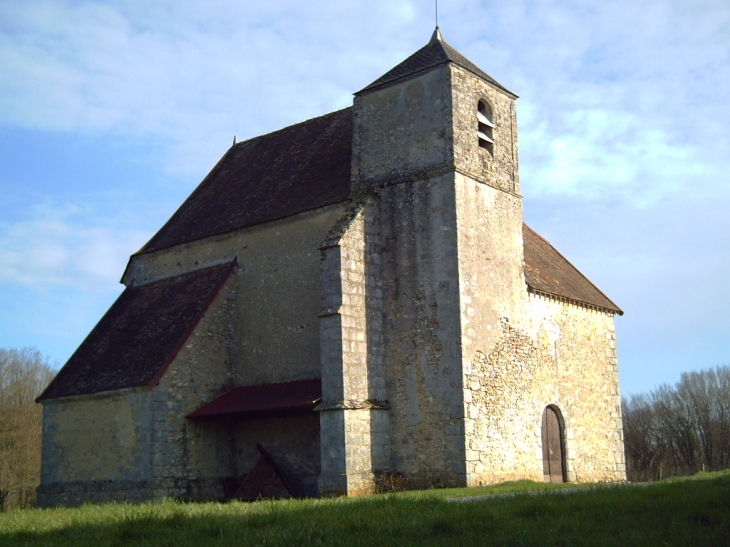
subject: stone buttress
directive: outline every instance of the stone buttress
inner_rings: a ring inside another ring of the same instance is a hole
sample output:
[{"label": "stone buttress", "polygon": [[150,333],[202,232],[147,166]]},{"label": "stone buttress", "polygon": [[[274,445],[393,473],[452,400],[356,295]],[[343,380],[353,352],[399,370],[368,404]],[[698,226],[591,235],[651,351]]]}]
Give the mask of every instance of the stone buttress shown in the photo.
[{"label": "stone buttress", "polygon": [[322,382],[322,402],[317,409],[320,413],[321,457],[320,493],[352,495],[373,492],[377,472],[387,470],[390,462],[389,427],[386,398],[383,353],[382,317],[383,303],[379,248],[380,240],[377,202],[365,196],[355,201],[333,229],[321,246],[322,300],[320,319]]}]

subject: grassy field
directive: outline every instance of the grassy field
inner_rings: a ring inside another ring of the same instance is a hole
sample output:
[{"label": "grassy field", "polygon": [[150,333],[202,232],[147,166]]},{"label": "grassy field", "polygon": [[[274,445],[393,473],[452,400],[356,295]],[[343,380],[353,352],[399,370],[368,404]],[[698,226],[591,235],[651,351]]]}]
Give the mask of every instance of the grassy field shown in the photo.
[{"label": "grassy field", "polygon": [[[163,546],[361,546],[460,545],[549,546],[654,545],[715,546],[730,545],[730,471],[652,484],[648,486],[582,487],[564,494],[541,484],[524,481],[476,489],[451,489],[379,495],[355,499],[339,498],[308,500],[186,504],[171,501],[139,505],[111,504],[73,509],[21,510],[0,514],[0,546],[59,546],[100,547],[118,545]],[[454,501],[458,496],[498,495],[480,500]]]}]

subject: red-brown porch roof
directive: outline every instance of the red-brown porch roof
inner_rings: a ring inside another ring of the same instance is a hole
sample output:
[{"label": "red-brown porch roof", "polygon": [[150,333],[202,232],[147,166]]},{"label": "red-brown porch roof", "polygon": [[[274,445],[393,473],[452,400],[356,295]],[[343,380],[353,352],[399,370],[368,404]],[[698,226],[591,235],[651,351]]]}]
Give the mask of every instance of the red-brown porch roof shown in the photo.
[{"label": "red-brown porch roof", "polygon": [[250,386],[235,388],[189,414],[187,418],[233,414],[255,414],[281,411],[304,410],[311,410],[322,399],[321,379],[311,379],[281,383]]}]

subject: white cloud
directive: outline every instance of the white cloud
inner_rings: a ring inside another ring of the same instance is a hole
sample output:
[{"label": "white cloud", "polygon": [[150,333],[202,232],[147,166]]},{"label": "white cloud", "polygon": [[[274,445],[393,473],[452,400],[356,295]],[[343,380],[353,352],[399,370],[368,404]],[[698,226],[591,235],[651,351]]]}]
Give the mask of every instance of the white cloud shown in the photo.
[{"label": "white cloud", "polygon": [[[6,23],[0,44],[0,71],[7,76],[0,110],[5,122],[45,129],[139,131],[179,137],[182,129],[191,134],[203,121],[203,127],[219,127],[222,118],[234,115],[242,101],[250,114],[277,103],[269,112],[279,111],[283,120],[288,110],[301,114],[303,104],[309,104],[323,92],[304,94],[302,87],[318,87],[320,78],[330,71],[330,60],[353,59],[342,50],[342,42],[352,42],[358,35],[346,32],[341,17],[375,20],[379,14],[387,14],[392,26],[413,19],[413,3],[376,2],[367,8],[352,2],[333,9],[328,2],[299,4],[279,1],[254,6],[231,2],[213,2],[204,6],[177,3],[160,3],[156,8],[140,9],[136,3],[109,5],[98,3],[71,4],[51,2],[5,6]],[[247,103],[254,95],[257,99],[256,109]]]},{"label": "white cloud", "polygon": [[564,195],[589,200],[621,200],[629,207],[646,207],[656,204],[668,196],[676,196],[686,191],[687,184],[691,183],[696,191],[709,183],[712,187],[720,182],[723,168],[730,161],[726,158],[716,158],[714,163],[708,162],[702,153],[699,143],[672,142],[672,137],[659,129],[644,126],[645,120],[633,114],[596,108],[571,110],[554,123],[548,121],[530,120],[533,129],[522,134],[521,148],[527,151],[523,156],[521,173],[524,187],[530,196],[535,199],[552,195]]},{"label": "white cloud", "polygon": [[[100,132],[153,137],[163,143],[159,159],[171,173],[195,173],[215,160],[235,134],[240,140],[350,104],[350,95],[425,43],[427,31],[414,38],[418,26],[428,28],[433,11],[413,2],[338,3],[314,2],[303,4],[278,0],[259,5],[220,1],[201,5],[172,2],[65,3],[51,2],[6,5],[0,45],[0,122],[45,130]],[[727,52],[730,7],[721,1],[569,2],[546,0],[533,2],[519,1],[489,6],[463,1],[441,7],[445,38],[523,97],[520,106],[522,148],[542,188],[574,194],[580,176],[598,170],[605,174],[591,184],[610,191],[645,172],[641,165],[685,166],[697,143],[713,158],[730,155],[723,119],[730,119],[730,108],[723,92],[730,84],[730,63]],[[644,181],[647,194],[667,188],[655,176]]]},{"label": "white cloud", "polygon": [[[202,5],[165,1],[141,5],[136,2],[99,3],[43,2],[0,6],[0,11],[0,70],[0,120],[2,124],[44,131],[78,132],[151,138],[163,143],[159,160],[171,174],[199,173],[202,165],[211,166],[236,134],[240,140],[349,105],[352,91],[364,86],[384,69],[381,61],[357,47],[377,24],[381,38],[384,29],[399,27],[414,19],[414,3],[379,1],[366,5],[359,2],[311,2],[303,4],[281,1],[263,3],[213,2]],[[388,43],[397,42],[394,31]]]},{"label": "white cloud", "polygon": [[113,290],[119,287],[118,283],[130,254],[139,249],[149,237],[149,233],[134,229],[120,228],[121,222],[111,223],[107,220],[96,217],[74,205],[47,203],[36,208],[32,217],[12,224],[0,224],[0,253],[4,257],[0,264],[0,285],[20,285],[41,288],[64,286],[83,286],[93,290]]}]

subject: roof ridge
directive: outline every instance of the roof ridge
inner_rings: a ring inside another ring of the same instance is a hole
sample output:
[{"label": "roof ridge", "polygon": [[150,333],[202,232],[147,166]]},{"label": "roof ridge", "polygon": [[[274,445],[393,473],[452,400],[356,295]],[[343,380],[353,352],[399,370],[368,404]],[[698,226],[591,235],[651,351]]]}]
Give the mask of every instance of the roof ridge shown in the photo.
[{"label": "roof ridge", "polygon": [[299,128],[304,125],[315,122],[315,121],[332,116],[343,113],[348,110],[352,110],[352,105],[339,110],[315,116],[306,120],[282,127],[278,129],[237,142],[230,147],[231,148],[267,137],[295,128]]}]

